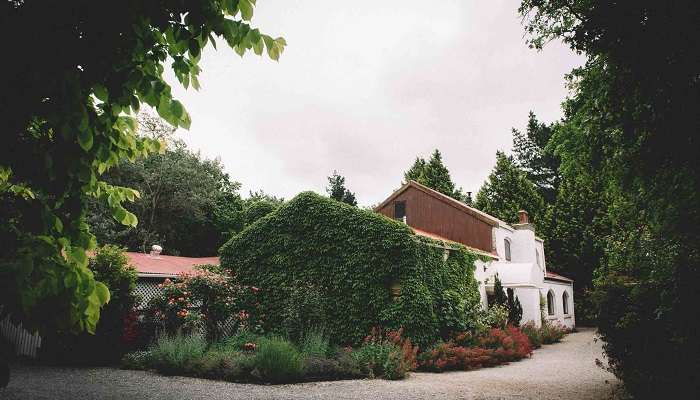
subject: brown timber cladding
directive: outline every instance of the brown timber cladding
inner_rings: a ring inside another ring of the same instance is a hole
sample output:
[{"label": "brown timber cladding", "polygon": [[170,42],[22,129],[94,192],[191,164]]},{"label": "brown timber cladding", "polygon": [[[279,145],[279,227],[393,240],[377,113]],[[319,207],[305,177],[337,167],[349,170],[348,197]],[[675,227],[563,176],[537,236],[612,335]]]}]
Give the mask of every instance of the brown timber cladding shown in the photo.
[{"label": "brown timber cladding", "polygon": [[398,201],[405,201],[407,224],[412,227],[423,230],[483,251],[492,252],[492,226],[487,223],[448,203],[427,194],[413,187],[409,187],[395,198],[378,210],[382,214],[394,219],[394,203]]}]

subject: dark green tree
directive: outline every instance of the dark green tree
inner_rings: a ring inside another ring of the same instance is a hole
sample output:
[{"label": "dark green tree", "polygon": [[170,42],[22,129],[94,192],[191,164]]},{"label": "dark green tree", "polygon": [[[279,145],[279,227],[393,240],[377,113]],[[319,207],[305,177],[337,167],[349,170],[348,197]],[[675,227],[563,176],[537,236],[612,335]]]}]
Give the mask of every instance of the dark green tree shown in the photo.
[{"label": "dark green tree", "polygon": [[501,281],[497,274],[494,277],[494,289],[493,304],[507,305],[508,298],[504,289]]},{"label": "dark green tree", "polygon": [[[122,202],[135,200],[139,194],[131,189],[109,185],[100,178],[103,173],[127,159],[132,160],[162,150],[158,140],[136,137],[136,124],[132,115],[145,103],[156,109],[159,115],[174,126],[189,128],[190,118],[182,104],[172,97],[170,87],[163,77],[165,63],[170,63],[175,76],[184,87],[198,87],[199,62],[203,49],[217,38],[242,55],[249,49],[260,55],[265,48],[270,58],[277,59],[284,48],[285,40],[262,34],[247,23],[253,15],[254,0],[184,2],[179,0],[108,2],[74,0],[61,2],[5,1],[0,6],[0,35],[9,39],[2,48],[9,62],[2,62],[2,93],[0,107],[4,144],[0,149],[0,259],[0,312],[23,320],[28,328],[39,326],[48,330],[80,330],[95,331],[102,306],[109,300],[109,290],[89,271],[86,251],[95,248],[95,239],[85,221],[88,199],[93,197],[108,204],[114,218],[122,224],[136,226],[137,218],[122,206]],[[29,29],[31,34],[17,35]]]},{"label": "dark green tree", "polygon": [[357,206],[357,202],[354,193],[348,190],[345,186],[345,177],[339,175],[337,171],[334,170],[333,174],[328,177],[328,186],[325,188],[330,197],[336,200],[349,204],[353,206]]},{"label": "dark green tree", "polygon": [[574,50],[586,54],[587,63],[570,74],[571,95],[564,105],[568,133],[557,140],[563,180],[572,179],[582,172],[584,177],[591,177],[593,196],[604,203],[605,224],[608,228],[594,237],[603,252],[594,280],[599,329],[611,368],[636,398],[657,398],[698,392],[700,347],[697,331],[700,310],[697,306],[697,282],[700,277],[700,231],[696,228],[700,223],[700,150],[698,144],[700,97],[700,58],[693,56],[700,47],[700,4],[695,1],[658,2],[647,0],[629,2],[525,0],[520,7],[533,48],[540,48],[551,39],[562,39]]},{"label": "dark green tree", "polygon": [[453,196],[455,192],[455,185],[452,181],[447,167],[444,165],[440,151],[436,149],[433,153],[423,169],[419,178],[418,182],[435,190],[449,196]]},{"label": "dark green tree", "polygon": [[426,165],[426,161],[420,157],[416,157],[414,163],[404,174],[404,182],[414,181],[418,182],[424,170]]},{"label": "dark green tree", "polygon": [[560,180],[559,167],[560,162],[554,151],[553,146],[548,146],[551,138],[559,124],[546,124],[538,121],[534,113],[530,112],[528,116],[528,123],[525,133],[513,128],[513,152],[515,165],[523,171],[525,175],[535,186],[547,204],[553,203],[556,196]]},{"label": "dark green tree", "polygon": [[417,157],[412,166],[404,174],[404,183],[412,180],[460,201],[469,200],[463,193],[461,188],[457,189],[450,176],[449,171],[443,162],[441,152],[436,149],[432,154],[430,159],[426,162],[422,157]]},{"label": "dark green tree", "polygon": [[508,223],[518,223],[518,210],[526,210],[529,214],[532,222],[537,224],[545,209],[545,204],[534,184],[527,179],[525,175],[514,163],[512,159],[501,152],[497,152],[497,159],[495,167],[477,194],[476,198],[475,207]]},{"label": "dark green tree", "polygon": [[132,162],[124,162],[104,174],[103,179],[113,185],[134,188],[140,193],[140,197],[125,207],[139,219],[140,223],[134,227],[123,226],[112,218],[108,208],[100,202],[92,201],[88,221],[100,244],[119,244],[133,251],[147,252],[154,243],[163,246],[165,254],[189,256],[208,256],[216,254],[219,247],[234,234],[243,228],[243,202],[238,193],[240,184],[231,180],[218,159],[207,159],[188,149],[182,141],[173,139],[168,126],[156,117],[140,116],[139,121],[141,135],[161,138],[168,146],[162,154],[153,154]]},{"label": "dark green tree", "polygon": [[521,303],[518,297],[514,295],[514,290],[511,288],[507,288],[507,297],[508,317],[508,323],[514,326],[519,326],[522,318],[523,311]]}]

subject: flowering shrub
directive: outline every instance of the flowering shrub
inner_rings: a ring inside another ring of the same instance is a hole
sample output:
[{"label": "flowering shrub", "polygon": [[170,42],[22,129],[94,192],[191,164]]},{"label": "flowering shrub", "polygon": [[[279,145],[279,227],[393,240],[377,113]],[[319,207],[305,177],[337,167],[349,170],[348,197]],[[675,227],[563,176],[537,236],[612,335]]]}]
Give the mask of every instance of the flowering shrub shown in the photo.
[{"label": "flowering shrub", "polygon": [[351,353],[352,357],[356,360],[362,370],[370,377],[383,377],[387,379],[400,379],[406,376],[408,372],[417,368],[417,357],[418,347],[412,345],[410,339],[402,337],[403,329],[397,331],[389,330],[385,330],[375,327],[365,339],[361,347]]},{"label": "flowering shrub", "polygon": [[540,328],[538,327],[531,321],[525,324],[521,327],[521,331],[528,336],[530,342],[533,348],[539,348],[543,344],[550,344],[558,342],[562,339],[565,334],[569,333],[569,329],[560,325],[554,325],[545,320]]},{"label": "flowering shrub", "polygon": [[191,274],[182,274],[176,283],[168,279],[161,285],[162,294],[152,299],[149,305],[149,315],[168,334],[179,332],[189,333],[198,330],[204,330],[210,338],[218,338],[223,332],[223,323],[232,318],[238,329],[246,329],[250,327],[250,315],[247,311],[255,302],[255,297],[259,290],[255,287],[247,287],[237,284],[231,275],[210,266],[198,267],[197,273]]},{"label": "flowering shrub", "polygon": [[498,365],[499,363],[494,354],[496,350],[476,347],[466,347],[458,346],[453,341],[440,343],[428,351],[420,354],[421,369],[437,372],[453,370],[468,370]]},{"label": "flowering shrub", "polygon": [[493,349],[495,350],[494,357],[503,362],[516,361],[529,356],[532,354],[532,347],[527,336],[519,329],[509,324],[505,329],[495,328],[490,331],[488,335],[483,336],[480,341],[480,347]]},{"label": "flowering shrub", "polygon": [[440,343],[419,356],[421,369],[438,372],[453,370],[468,370],[494,366],[528,357],[533,352],[526,335],[517,328],[509,325],[505,329],[493,328],[486,334],[476,337],[468,333],[457,334],[452,341]]}]

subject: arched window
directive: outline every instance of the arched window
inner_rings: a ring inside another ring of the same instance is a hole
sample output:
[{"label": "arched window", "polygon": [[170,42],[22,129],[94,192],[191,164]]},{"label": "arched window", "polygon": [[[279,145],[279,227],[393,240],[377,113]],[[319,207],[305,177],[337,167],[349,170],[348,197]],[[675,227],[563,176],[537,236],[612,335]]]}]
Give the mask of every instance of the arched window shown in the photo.
[{"label": "arched window", "polygon": [[555,314],[555,297],[553,291],[550,290],[547,295],[547,303],[548,315],[550,315],[550,316]]},{"label": "arched window", "polygon": [[566,315],[570,314],[569,313],[569,297],[568,292],[565,291],[562,296],[563,309],[563,313]]},{"label": "arched window", "polygon": [[511,261],[511,244],[509,239],[505,239],[504,241],[505,249],[505,257],[506,261]]}]

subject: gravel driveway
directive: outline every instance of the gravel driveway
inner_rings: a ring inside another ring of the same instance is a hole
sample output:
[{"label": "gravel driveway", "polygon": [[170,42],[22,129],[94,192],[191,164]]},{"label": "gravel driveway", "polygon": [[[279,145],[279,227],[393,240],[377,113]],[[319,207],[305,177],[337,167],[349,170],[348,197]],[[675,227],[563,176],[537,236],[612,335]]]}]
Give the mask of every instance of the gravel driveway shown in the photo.
[{"label": "gravel driveway", "polygon": [[550,399],[585,400],[613,399],[620,390],[618,381],[610,374],[595,365],[595,359],[602,357],[601,343],[594,340],[595,334],[590,328],[567,336],[562,343],[546,346],[534,352],[532,358],[504,366],[473,371],[437,374],[429,373],[413,373],[408,379],[401,381],[365,380],[326,382],[271,386],[240,384],[181,377],[164,377],[144,371],[127,371],[110,368],[70,368],[19,366],[13,369],[13,377],[8,388],[0,390],[0,399],[55,399],[62,400],[85,399],[309,399],[490,399]]}]

